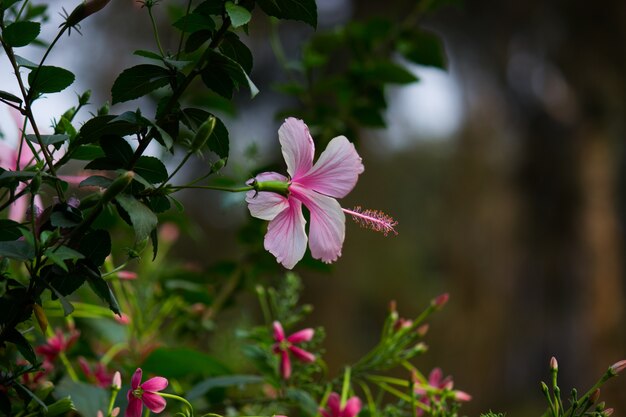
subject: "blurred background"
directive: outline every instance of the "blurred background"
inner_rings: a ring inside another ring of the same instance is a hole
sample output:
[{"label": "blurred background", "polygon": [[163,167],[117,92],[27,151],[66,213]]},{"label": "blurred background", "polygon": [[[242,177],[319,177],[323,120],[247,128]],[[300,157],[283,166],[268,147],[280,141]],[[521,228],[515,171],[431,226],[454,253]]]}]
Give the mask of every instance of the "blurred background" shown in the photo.
[{"label": "blurred background", "polygon": [[[432,319],[427,342],[431,349],[417,363],[426,372],[438,365],[455,379],[455,387],[471,393],[474,399],[462,409],[467,416],[491,409],[515,417],[540,415],[545,408],[538,381],[549,379],[548,362],[552,355],[559,361],[562,392],[590,387],[611,363],[626,357],[624,238],[626,215],[626,122],[626,1],[610,0],[597,5],[588,1],[512,1],[476,0],[442,7],[419,22],[443,38],[449,71],[404,64],[421,79],[418,83],[386,89],[388,129],[362,129],[355,138],[366,168],[355,190],[341,202],[344,207],[356,205],[383,210],[397,219],[399,235],[384,237],[349,223],[342,258],[326,272],[304,266],[295,268],[304,278],[304,299],[316,307],[307,324],[327,327],[326,356],[331,374],[339,373],[342,365],[355,360],[376,343],[390,300],[396,300],[401,317],[414,317],[437,295],[446,291],[452,296],[446,308]],[[143,60],[131,54],[135,49],[154,49],[148,15],[137,2],[117,0],[82,25],[82,35],[66,38],[49,60],[50,65],[62,63],[77,74],[76,93],[92,87],[94,109],[110,98],[110,87],[120,71]],[[251,27],[252,38],[241,35],[256,56],[252,78],[262,92],[251,102],[244,91],[237,99],[237,111],[220,114],[231,132],[231,169],[225,173],[244,179],[252,175],[249,163],[282,166],[277,139],[277,111],[293,104],[271,87],[285,78],[269,45],[269,24],[260,17]],[[173,253],[185,261],[200,264],[211,262],[206,253],[237,259],[240,248],[234,234],[249,217],[243,199],[227,195],[190,193],[182,196],[194,233],[184,234]],[[350,20],[382,16],[398,19],[411,1],[318,0],[320,33]],[[301,46],[314,32],[298,22],[280,27],[286,55],[297,59]],[[38,112],[44,125],[75,101],[67,92],[40,101]],[[625,381],[610,382],[602,397],[622,415],[626,409]],[[54,35],[61,5],[70,11],[77,1],[51,2],[49,36]],[[141,106],[144,114],[153,115],[154,103],[129,102],[111,109],[117,113]],[[177,36],[162,37],[166,49],[176,48]],[[11,79],[2,79],[0,89],[16,92]],[[34,60],[42,51],[25,49],[22,55]],[[166,35],[168,18],[164,12],[158,17]],[[2,74],[10,73],[3,59]]]}]

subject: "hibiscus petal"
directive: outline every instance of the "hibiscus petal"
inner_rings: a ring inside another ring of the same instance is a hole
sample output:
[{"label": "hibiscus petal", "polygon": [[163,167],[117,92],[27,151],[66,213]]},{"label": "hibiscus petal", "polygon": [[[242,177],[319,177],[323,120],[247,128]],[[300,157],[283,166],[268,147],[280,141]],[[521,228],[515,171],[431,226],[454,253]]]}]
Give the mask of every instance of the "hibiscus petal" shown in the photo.
[{"label": "hibiscus petal", "polygon": [[142,398],[143,402],[146,406],[150,410],[155,413],[160,413],[165,409],[166,405],[166,400],[162,397],[157,394],[150,392],[143,392]]},{"label": "hibiscus petal", "polygon": [[353,417],[357,415],[360,411],[362,407],[361,400],[357,397],[356,396],[349,399],[348,399],[342,413],[341,417]]},{"label": "hibiscus petal", "polygon": [[313,140],[305,123],[301,120],[293,118],[287,118],[278,131],[283,156],[287,165],[287,171],[292,178],[296,178],[301,176],[311,169],[315,150]]},{"label": "hibiscus petal", "polygon": [[274,340],[278,342],[284,341],[285,337],[285,336],[283,328],[280,322],[274,320],[273,325],[273,332]]},{"label": "hibiscus petal", "polygon": [[341,254],[342,245],[345,238],[345,216],[338,202],[334,199],[317,193],[301,187],[292,183],[291,189],[293,197],[302,201],[310,212],[309,245],[313,258],[321,260],[326,263],[334,262]]},{"label": "hibiscus petal", "polygon": [[137,368],[131,379],[131,384],[132,390],[134,390],[138,388],[141,382],[142,376],[142,370],[141,368]]},{"label": "hibiscus petal", "polygon": [[310,171],[306,172],[302,177],[293,177],[295,181],[307,188],[312,189],[322,194],[337,198],[345,197],[354,187],[358,179],[358,175],[362,173],[364,169],[361,158],[358,154],[353,144],[344,136],[333,138]]},{"label": "hibiscus petal", "polygon": [[334,392],[332,393],[331,393],[328,399],[327,406],[329,410],[331,415],[334,417],[339,417],[340,415],[340,395]]},{"label": "hibiscus petal", "polygon": [[294,333],[287,338],[288,341],[295,344],[305,342],[311,340],[314,334],[314,329],[310,328],[306,328]]},{"label": "hibiscus petal", "polygon": [[290,346],[289,349],[297,358],[303,362],[309,363],[315,361],[315,355],[296,346]]},{"label": "hibiscus petal", "polygon": [[289,198],[289,204],[287,208],[276,216],[268,225],[268,229],[264,241],[264,248],[275,256],[278,262],[288,269],[292,269],[303,256],[306,250],[307,236],[306,238],[305,227],[306,222],[303,216],[300,202]]},{"label": "hibiscus petal", "polygon": [[142,384],[141,387],[144,391],[159,391],[165,389],[168,385],[168,381],[166,378],[157,376],[149,379]]},{"label": "hibiscus petal", "polygon": [[128,401],[128,405],[125,413],[125,417],[142,417],[142,401],[134,396],[129,389],[127,397]]},{"label": "hibiscus petal", "polygon": [[[264,220],[273,220],[277,215],[288,207],[288,199],[279,194],[271,192],[263,192],[249,191],[246,195],[246,201],[248,204],[248,208],[252,216]],[[255,180],[260,182],[265,181],[289,181],[286,177],[280,174],[272,172],[266,172],[260,174],[255,177]]]}]

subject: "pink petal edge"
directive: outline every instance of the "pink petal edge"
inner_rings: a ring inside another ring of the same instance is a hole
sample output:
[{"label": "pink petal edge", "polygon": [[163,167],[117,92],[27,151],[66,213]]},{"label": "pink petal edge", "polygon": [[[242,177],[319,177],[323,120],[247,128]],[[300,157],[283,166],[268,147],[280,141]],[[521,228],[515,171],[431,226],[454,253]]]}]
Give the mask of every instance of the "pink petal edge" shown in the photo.
[{"label": "pink petal edge", "polygon": [[306,250],[307,238],[305,231],[305,226],[306,222],[303,215],[300,202],[290,198],[288,208],[277,215],[268,225],[268,229],[264,239],[264,248],[275,256],[278,262],[288,269],[292,269],[303,257]]},{"label": "pink petal edge", "polygon": [[310,341],[314,335],[314,329],[310,328],[306,328],[296,332],[289,336],[287,339],[290,343],[294,343],[295,344]]},{"label": "pink petal edge", "polygon": [[158,376],[149,379],[144,382],[140,387],[145,391],[150,391],[154,392],[164,390],[168,385],[168,380],[163,377]]},{"label": "pink petal edge", "polygon": [[311,169],[315,150],[314,143],[307,126],[302,120],[290,117],[286,119],[279,129],[278,134],[283,156],[287,165],[287,171],[292,178],[299,177]]},{"label": "pink petal edge", "polygon": [[142,369],[138,367],[131,378],[131,389],[134,390],[138,388],[141,382],[142,376]]},{"label": "pink petal edge", "polygon": [[165,409],[166,405],[166,400],[162,397],[152,392],[144,391],[142,398],[143,402],[146,406],[150,410],[155,413],[160,413]]}]

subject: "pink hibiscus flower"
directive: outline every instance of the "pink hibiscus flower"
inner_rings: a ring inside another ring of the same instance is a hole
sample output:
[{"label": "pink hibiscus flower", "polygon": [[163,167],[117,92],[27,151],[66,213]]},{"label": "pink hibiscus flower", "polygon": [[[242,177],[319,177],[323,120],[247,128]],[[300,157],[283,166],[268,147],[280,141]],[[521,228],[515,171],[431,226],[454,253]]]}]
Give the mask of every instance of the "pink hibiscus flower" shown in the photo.
[{"label": "pink hibiscus flower", "polygon": [[161,377],[154,377],[141,384],[142,374],[141,368],[137,368],[131,379],[131,388],[126,395],[129,403],[124,417],[142,417],[143,405],[145,404],[148,409],[155,413],[160,413],[166,408],[166,400],[157,393],[168,386],[168,379]]},{"label": "pink hibiscus flower", "polygon": [[280,369],[281,376],[285,379],[289,378],[291,374],[291,363],[289,353],[290,352],[297,358],[303,362],[311,362],[315,361],[315,355],[294,345],[311,340],[314,335],[314,329],[310,328],[301,330],[287,337],[286,337],[282,326],[278,321],[274,321],[273,324],[274,338],[276,342],[273,346],[273,351],[281,356]]},{"label": "pink hibiscus flower", "polygon": [[313,160],[315,151],[314,143],[307,127],[302,120],[288,117],[279,130],[279,139],[290,179],[276,172],[267,172],[259,174],[249,183],[255,186],[255,191],[248,192],[246,199],[251,216],[270,221],[264,241],[264,247],[276,257],[277,261],[287,268],[292,269],[302,258],[306,250],[307,238],[305,231],[305,221],[302,211],[302,203],[310,211],[309,246],[313,257],[327,263],[334,262],[340,256],[345,234],[345,214],[336,199],[346,196],[355,186],[359,175],[364,171],[364,167],[354,145],[343,136],[333,138],[314,165]]},{"label": "pink hibiscus flower", "polygon": [[362,407],[361,401],[358,397],[354,396],[348,399],[343,407],[341,407],[341,402],[340,395],[334,392],[329,395],[327,405],[327,409],[320,409],[320,413],[325,417],[354,417],[359,414]]}]

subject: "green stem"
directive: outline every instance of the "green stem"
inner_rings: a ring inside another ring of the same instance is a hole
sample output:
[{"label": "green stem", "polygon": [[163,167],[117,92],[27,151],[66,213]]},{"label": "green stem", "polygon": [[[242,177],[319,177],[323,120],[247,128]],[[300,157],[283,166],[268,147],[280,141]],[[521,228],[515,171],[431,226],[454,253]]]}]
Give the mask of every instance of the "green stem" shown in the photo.
[{"label": "green stem", "polygon": [[203,186],[192,186],[186,185],[188,186],[173,186],[168,188],[174,191],[179,191],[183,189],[200,189],[213,190],[231,192],[245,192],[254,190],[254,186],[250,186],[234,188],[218,186],[207,185]]},{"label": "green stem", "polygon": [[162,57],[166,57],[165,56],[160,40],[159,36],[158,31],[154,17],[152,13],[152,8],[153,7],[149,6],[147,7],[152,26],[153,30],[153,32],[157,46]]},{"label": "green stem", "polygon": [[351,373],[351,369],[349,366],[345,368],[341,395],[340,407],[342,410],[345,406],[348,398],[350,386]]},{"label": "green stem", "polygon": [[[186,21],[182,31],[181,32],[179,43],[177,50],[176,57],[177,61],[179,59],[180,53],[182,50],[183,43],[186,30],[187,23]],[[185,16],[189,16],[191,7],[192,1],[192,0],[188,0],[187,8],[186,11]]]},{"label": "green stem", "polygon": [[188,160],[194,152],[188,152],[183,159],[174,170],[167,178],[155,191],[157,191],[163,188],[179,171]]},{"label": "green stem", "polygon": [[182,402],[188,407],[190,411],[192,416],[193,416],[193,408],[191,404],[191,403],[182,397],[172,394],[157,392],[156,394],[160,395],[161,397],[166,398],[173,399]]},{"label": "green stem", "polygon": [[113,388],[111,392],[111,396],[110,399],[107,413],[107,417],[111,416],[115,403],[116,398],[120,390],[117,388]]}]

